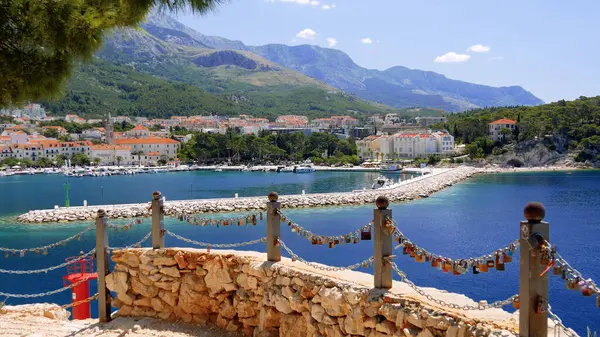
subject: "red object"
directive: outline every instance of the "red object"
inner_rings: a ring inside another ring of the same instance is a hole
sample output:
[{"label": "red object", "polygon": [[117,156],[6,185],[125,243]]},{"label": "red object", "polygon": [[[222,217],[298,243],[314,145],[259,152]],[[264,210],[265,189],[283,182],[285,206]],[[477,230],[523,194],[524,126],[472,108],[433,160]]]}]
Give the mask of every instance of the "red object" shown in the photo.
[{"label": "red object", "polygon": [[[94,270],[94,259],[91,257],[82,258],[77,256],[78,257],[71,257],[66,259],[66,262],[77,261],[66,266],[67,270],[67,275],[62,277],[65,285],[68,283],[73,284],[85,279],[85,281],[77,285],[72,288],[72,303],[84,300],[90,297],[89,281],[93,279],[97,279],[97,274]],[[72,306],[72,319],[87,319],[91,317],[90,302]]]}]

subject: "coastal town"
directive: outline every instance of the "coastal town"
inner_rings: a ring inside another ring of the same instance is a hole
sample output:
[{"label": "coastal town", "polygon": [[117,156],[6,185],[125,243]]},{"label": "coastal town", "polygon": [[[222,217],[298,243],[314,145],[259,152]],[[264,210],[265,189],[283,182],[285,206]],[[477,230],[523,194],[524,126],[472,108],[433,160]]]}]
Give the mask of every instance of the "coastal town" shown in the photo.
[{"label": "coastal town", "polygon": [[[385,161],[425,158],[432,156],[449,157],[459,155],[463,149],[455,144],[454,138],[448,131],[439,128],[446,120],[442,111],[439,117],[417,117],[412,120],[400,119],[397,114],[368,116],[363,123],[351,116],[335,116],[310,120],[306,116],[294,115],[282,115],[271,121],[265,118],[256,118],[246,115],[234,117],[214,116],[174,116],[168,119],[151,119],[143,117],[111,116],[101,119],[86,119],[74,114],[63,116],[48,116],[40,104],[29,104],[21,109],[1,110],[0,115],[12,118],[10,122],[0,124],[0,161],[12,158],[27,166],[61,166],[67,159],[77,164],[103,166],[107,165],[120,166],[136,165],[141,166],[179,166],[178,151],[182,144],[190,140],[194,132],[224,134],[229,130],[244,134],[257,134],[264,132],[275,134],[286,134],[301,133],[307,136],[320,132],[334,135],[340,139],[354,139],[356,146],[356,153],[364,164],[373,166]],[[66,124],[77,126],[74,133],[62,126]],[[492,137],[498,137],[491,132]]]}]

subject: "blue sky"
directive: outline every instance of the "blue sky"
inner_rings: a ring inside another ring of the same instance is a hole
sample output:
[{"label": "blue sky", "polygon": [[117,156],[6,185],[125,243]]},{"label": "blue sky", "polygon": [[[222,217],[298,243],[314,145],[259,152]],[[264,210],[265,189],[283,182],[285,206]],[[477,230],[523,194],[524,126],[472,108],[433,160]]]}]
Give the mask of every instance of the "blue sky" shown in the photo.
[{"label": "blue sky", "polygon": [[360,66],[382,70],[397,65],[438,72],[454,79],[495,86],[520,85],[547,102],[600,94],[600,46],[598,39],[597,13],[600,9],[600,0],[586,0],[569,1],[555,0],[305,0],[233,0],[205,16],[182,14],[177,17],[180,21],[206,35],[216,35],[254,45],[273,43],[296,44],[312,44],[339,49],[347,53]]}]

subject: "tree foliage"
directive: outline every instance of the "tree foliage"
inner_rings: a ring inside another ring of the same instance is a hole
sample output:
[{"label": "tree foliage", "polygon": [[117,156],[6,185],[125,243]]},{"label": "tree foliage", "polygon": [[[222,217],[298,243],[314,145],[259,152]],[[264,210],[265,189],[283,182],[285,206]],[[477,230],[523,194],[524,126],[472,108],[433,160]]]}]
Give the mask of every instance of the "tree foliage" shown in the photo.
[{"label": "tree foliage", "polygon": [[76,63],[80,61],[89,61],[102,44],[104,33],[114,28],[135,26],[144,20],[147,14],[154,8],[176,10],[186,7],[202,14],[223,1],[219,0],[3,0],[0,9],[0,21],[2,25],[0,33],[0,106],[15,105],[27,101],[56,96],[71,73]]},{"label": "tree foliage", "polygon": [[[517,121],[516,129],[512,133],[511,138],[517,141],[524,141],[544,138],[547,135],[557,135],[565,137],[570,143],[572,148],[580,151],[579,160],[595,159],[595,153],[600,152],[600,96],[592,97],[582,97],[573,101],[560,101],[548,104],[530,107],[499,107],[480,109],[449,115],[447,120],[448,128],[453,134],[457,142],[467,143],[467,152],[473,158],[481,158],[491,153],[494,145],[488,137],[488,123],[498,119],[506,118]],[[507,130],[500,130],[506,141],[511,133]]]},{"label": "tree foliage", "polygon": [[178,156],[187,161],[197,161],[204,162],[230,160],[234,162],[251,162],[256,163],[270,161],[302,161],[310,158],[316,163],[322,162],[335,163],[356,163],[358,159],[355,145],[347,140],[342,140],[331,134],[325,133],[314,133],[309,136],[299,132],[290,134],[274,134],[263,132],[257,136],[253,134],[245,135],[237,133],[233,130],[229,130],[226,134],[194,133],[192,139],[183,145]]}]

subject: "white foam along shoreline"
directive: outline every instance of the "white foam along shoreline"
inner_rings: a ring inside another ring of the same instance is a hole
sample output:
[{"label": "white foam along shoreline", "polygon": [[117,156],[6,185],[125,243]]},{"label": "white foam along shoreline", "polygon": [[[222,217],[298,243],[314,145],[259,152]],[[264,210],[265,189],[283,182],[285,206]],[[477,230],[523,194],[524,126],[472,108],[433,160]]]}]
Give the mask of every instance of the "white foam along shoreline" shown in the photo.
[{"label": "white foam along shoreline", "polygon": [[[445,169],[434,169],[432,173],[401,182],[391,188],[383,190],[364,190],[352,192],[345,192],[291,195],[284,195],[278,198],[284,208],[301,208],[343,205],[356,205],[373,203],[378,196],[385,195],[392,202],[407,201],[427,196],[444,188],[468,178],[482,171],[481,169],[470,167],[462,166],[457,168]],[[83,207],[73,207],[30,211],[17,217],[18,221],[24,223],[46,223],[94,220],[99,209],[105,210],[109,218],[129,218],[145,216],[149,216],[148,203],[139,203],[137,204],[98,205]],[[192,214],[262,210],[266,208],[266,196],[254,197],[228,198],[218,199],[205,199],[170,201],[165,202],[165,215],[170,216],[176,216],[183,213]]]}]

